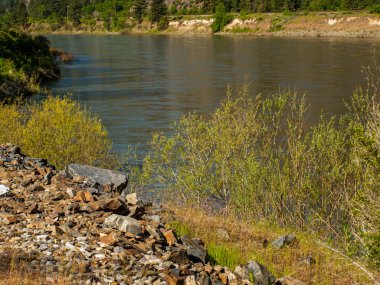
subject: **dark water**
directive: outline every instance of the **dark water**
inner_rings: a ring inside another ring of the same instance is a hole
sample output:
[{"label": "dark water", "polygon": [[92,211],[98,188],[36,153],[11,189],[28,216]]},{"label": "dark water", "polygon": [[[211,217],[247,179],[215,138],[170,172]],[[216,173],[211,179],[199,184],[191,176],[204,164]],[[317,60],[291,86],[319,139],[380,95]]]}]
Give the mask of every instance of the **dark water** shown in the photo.
[{"label": "dark water", "polygon": [[171,123],[190,111],[208,112],[214,109],[225,96],[227,86],[239,87],[244,81],[244,77],[248,76],[251,86],[251,92],[266,94],[287,88],[297,89],[299,93],[306,93],[311,104],[311,117],[316,118],[321,111],[329,115],[345,112],[343,100],[348,100],[354,88],[360,84],[364,84],[364,77],[360,69],[373,61],[372,46],[379,47],[380,43],[359,39],[346,40],[231,37],[142,36],[111,36],[55,35],[49,37],[53,45],[73,53],[79,59],[75,63],[64,67],[62,79],[49,85],[57,93],[71,93],[80,101],[100,116],[110,133],[116,151],[124,151],[130,146],[139,145],[142,150],[154,131],[162,130],[167,131]]}]

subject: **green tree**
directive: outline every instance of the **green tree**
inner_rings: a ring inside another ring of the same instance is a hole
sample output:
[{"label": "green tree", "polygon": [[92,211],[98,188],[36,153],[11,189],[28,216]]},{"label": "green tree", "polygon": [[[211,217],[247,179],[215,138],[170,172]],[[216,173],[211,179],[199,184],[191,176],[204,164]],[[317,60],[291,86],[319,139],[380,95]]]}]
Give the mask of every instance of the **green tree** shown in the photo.
[{"label": "green tree", "polygon": [[211,27],[213,31],[214,32],[218,32],[222,30],[225,26],[231,22],[232,18],[232,16],[227,13],[224,5],[222,2],[217,5],[216,9],[214,22],[213,22]]},{"label": "green tree", "polygon": [[164,0],[153,0],[151,5],[150,18],[152,22],[160,22],[161,18],[162,18],[167,15],[167,11],[166,6]]},{"label": "green tree", "polygon": [[70,21],[76,26],[80,24],[80,20],[82,16],[82,12],[83,2],[82,0],[72,0],[68,2],[67,7],[67,16]]},{"label": "green tree", "polygon": [[139,24],[142,22],[144,14],[145,14],[147,6],[147,4],[146,0],[135,0],[134,3],[133,15],[135,19],[136,19]]},{"label": "green tree", "polygon": [[14,25],[19,27],[26,28],[28,23],[28,15],[27,8],[24,2],[22,1],[17,1],[10,11],[13,16],[13,23]]}]

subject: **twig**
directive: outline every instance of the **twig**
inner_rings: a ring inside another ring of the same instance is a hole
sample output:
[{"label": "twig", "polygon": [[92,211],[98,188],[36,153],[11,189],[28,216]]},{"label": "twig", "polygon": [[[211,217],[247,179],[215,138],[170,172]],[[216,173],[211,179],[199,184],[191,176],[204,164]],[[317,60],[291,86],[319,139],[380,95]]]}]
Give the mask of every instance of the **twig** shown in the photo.
[{"label": "twig", "polygon": [[375,283],[372,284],[376,285],[380,285],[380,284],[376,279],[374,275],[363,266],[352,259],[348,256],[344,254],[338,250],[321,242],[317,240],[315,240],[317,243],[326,248],[332,251],[337,253],[343,257],[348,260],[354,265],[360,269],[365,273],[367,274],[370,279]]}]

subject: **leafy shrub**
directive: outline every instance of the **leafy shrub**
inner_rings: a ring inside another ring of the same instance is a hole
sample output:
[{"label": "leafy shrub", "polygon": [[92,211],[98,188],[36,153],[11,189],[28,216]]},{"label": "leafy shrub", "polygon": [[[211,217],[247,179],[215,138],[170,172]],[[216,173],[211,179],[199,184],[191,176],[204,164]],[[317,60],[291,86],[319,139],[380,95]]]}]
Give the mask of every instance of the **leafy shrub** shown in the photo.
[{"label": "leafy shrub", "polygon": [[171,137],[156,133],[151,143],[151,152],[144,161],[144,176],[152,183],[164,185],[175,201],[190,203],[200,207],[211,199],[246,218],[259,220],[264,219],[281,225],[316,232],[323,238],[334,237],[345,242],[346,249],[356,247],[355,254],[363,252],[369,255],[368,249],[358,237],[377,232],[380,221],[380,196],[378,190],[380,183],[380,160],[377,155],[380,151],[380,107],[375,108],[367,102],[374,102],[376,95],[372,99],[368,92],[357,90],[354,97],[349,115],[327,120],[322,117],[317,125],[306,128],[305,115],[308,109],[305,100],[290,92],[277,94],[264,98],[260,96],[250,97],[245,86],[237,98],[233,99],[231,91],[218,109],[208,118],[195,114],[186,115],[175,125]]},{"label": "leafy shrub", "polygon": [[162,16],[157,25],[157,29],[160,31],[166,30],[169,26],[169,22],[167,17],[166,16]]},{"label": "leafy shrub", "polygon": [[1,105],[0,110],[1,110],[0,115],[0,142],[3,143],[9,142],[13,142],[17,143],[21,141],[22,135],[22,115],[19,111],[18,107],[15,105]]},{"label": "leafy shrub", "polygon": [[280,31],[284,29],[282,24],[282,20],[278,18],[274,18],[271,22],[271,25],[269,29],[269,32],[273,32]]},{"label": "leafy shrub", "polygon": [[378,5],[374,5],[369,9],[370,13],[376,14],[380,14],[380,4],[376,4]]},{"label": "leafy shrub", "polygon": [[233,19],[232,15],[228,14],[226,11],[226,9],[223,3],[220,3],[216,6],[215,17],[214,21],[211,26],[213,32],[215,33],[223,30],[224,27],[230,23]]},{"label": "leafy shrub", "polygon": [[27,155],[46,158],[54,165],[60,169],[64,168],[67,164],[76,162],[79,163],[97,165],[104,165],[109,157],[109,153],[111,145],[110,141],[107,136],[107,132],[102,125],[99,119],[94,116],[76,102],[68,97],[61,98],[49,96],[40,104],[34,104],[22,106],[9,105],[0,105],[0,143],[10,142],[19,145]]}]

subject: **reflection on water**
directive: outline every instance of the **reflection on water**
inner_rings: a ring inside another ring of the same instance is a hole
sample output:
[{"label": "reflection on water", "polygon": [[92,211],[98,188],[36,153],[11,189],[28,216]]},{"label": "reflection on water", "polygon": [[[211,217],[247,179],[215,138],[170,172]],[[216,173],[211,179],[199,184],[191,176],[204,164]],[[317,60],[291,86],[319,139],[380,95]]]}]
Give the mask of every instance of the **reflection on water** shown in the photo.
[{"label": "reflection on water", "polygon": [[362,66],[370,65],[372,56],[371,45],[380,46],[380,42],[371,42],[361,39],[341,40],[236,37],[224,37],[142,36],[52,35],[48,37],[54,46],[73,53],[78,59],[76,63],[64,67],[62,80],[49,84],[55,93],[71,93],[79,100],[100,116],[110,133],[116,151],[124,151],[130,146],[140,145],[142,152],[153,131],[168,131],[170,124],[183,114],[193,111],[208,112],[214,109],[225,96],[227,86],[238,87],[244,82],[244,77],[248,76],[251,86],[251,92],[266,94],[287,88],[297,89],[300,94],[306,92],[311,106],[311,118],[317,118],[321,110],[328,115],[342,113],[344,109],[343,100],[347,100],[356,86],[363,83]]}]

